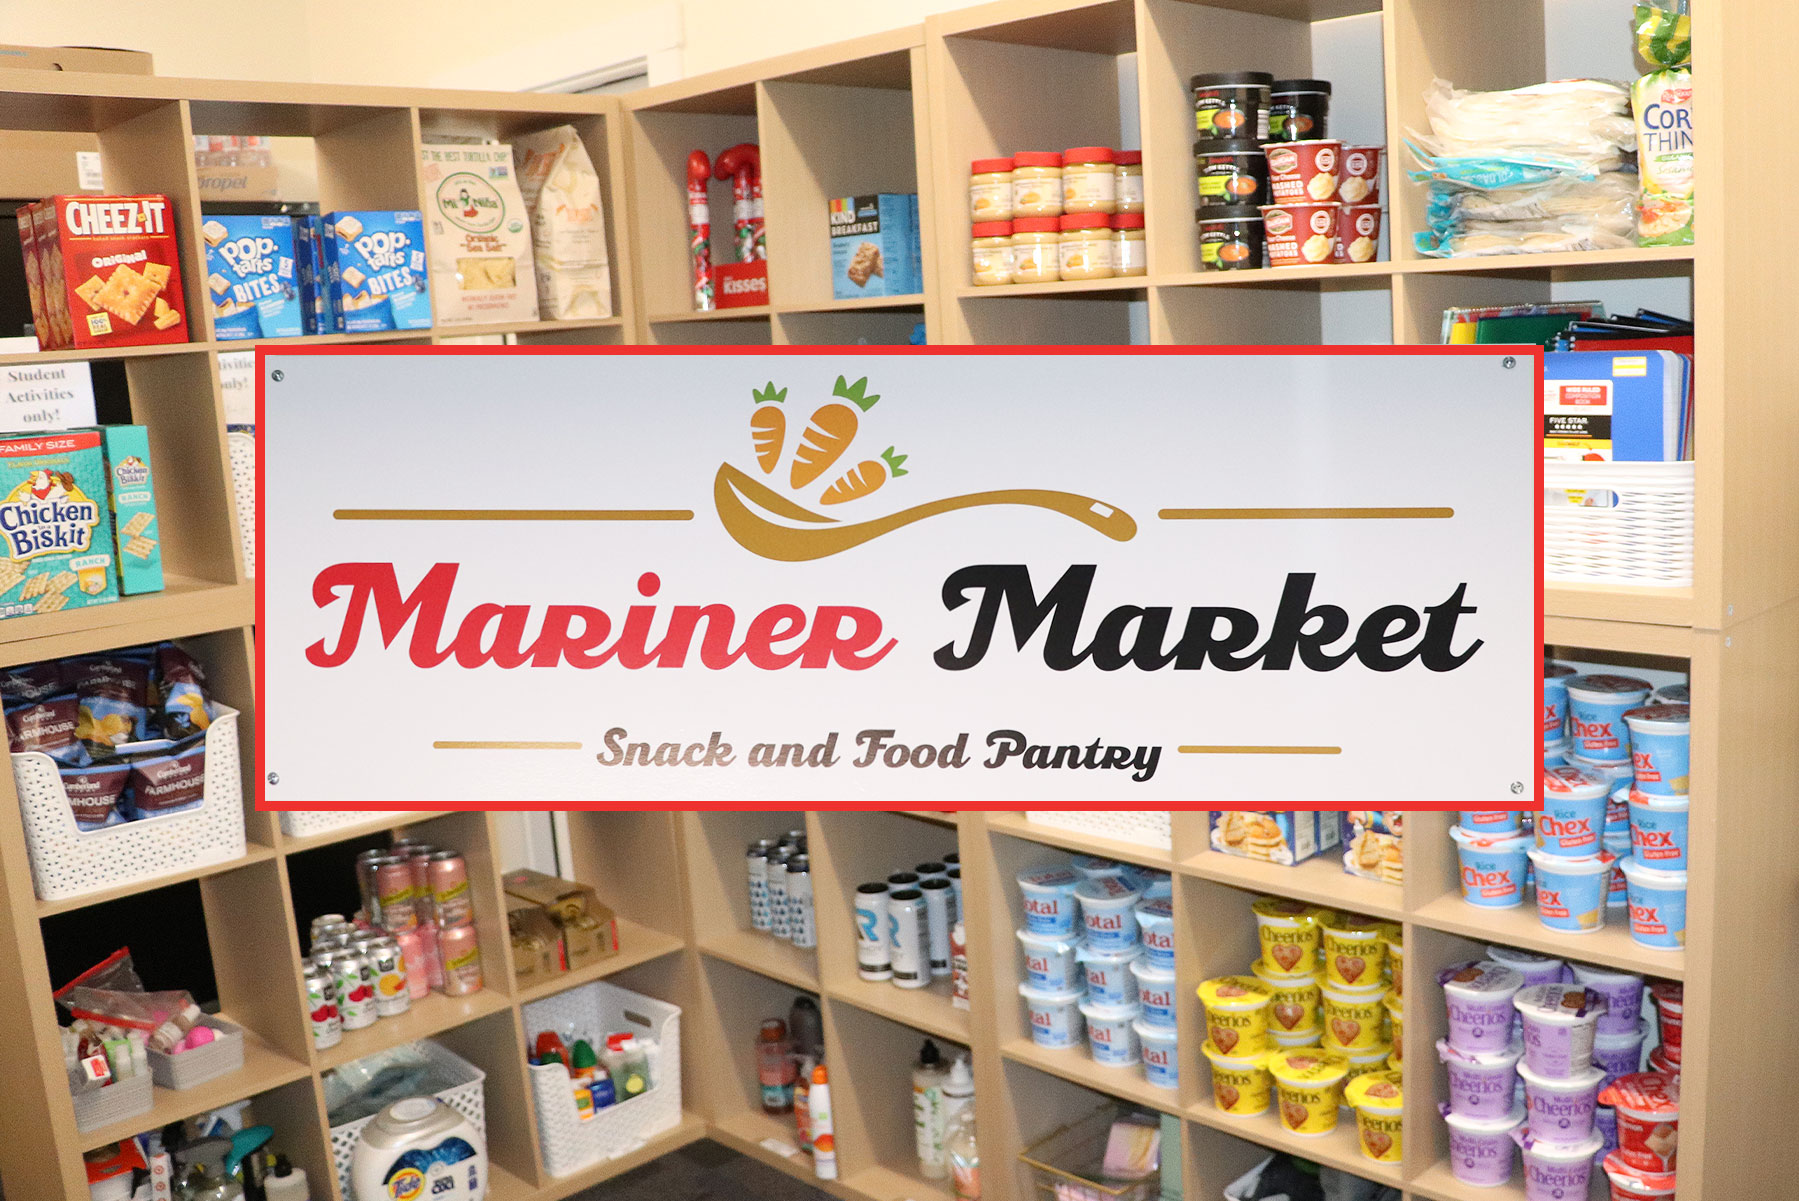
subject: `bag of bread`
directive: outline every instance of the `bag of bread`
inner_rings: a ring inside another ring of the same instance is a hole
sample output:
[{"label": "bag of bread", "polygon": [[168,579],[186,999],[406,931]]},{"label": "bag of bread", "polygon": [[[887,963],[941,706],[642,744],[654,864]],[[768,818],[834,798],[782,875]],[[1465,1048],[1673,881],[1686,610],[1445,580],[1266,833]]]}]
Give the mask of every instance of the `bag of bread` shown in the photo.
[{"label": "bag of bread", "polygon": [[603,195],[599,176],[577,130],[567,125],[515,138],[514,147],[519,182],[530,217],[535,252],[538,294],[546,319],[589,319],[611,317],[613,310]]},{"label": "bag of bread", "polygon": [[435,321],[440,325],[534,321],[539,319],[527,209],[515,178],[512,149],[504,144],[427,145],[421,148],[422,177],[427,190],[426,237]]}]

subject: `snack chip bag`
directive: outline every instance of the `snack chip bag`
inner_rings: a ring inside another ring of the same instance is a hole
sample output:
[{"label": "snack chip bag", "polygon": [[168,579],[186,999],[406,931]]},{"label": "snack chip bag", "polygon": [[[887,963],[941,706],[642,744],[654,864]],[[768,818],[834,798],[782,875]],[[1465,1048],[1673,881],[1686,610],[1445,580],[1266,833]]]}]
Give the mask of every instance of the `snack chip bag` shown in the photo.
[{"label": "snack chip bag", "polygon": [[161,689],[160,720],[163,735],[171,739],[184,739],[207,729],[212,721],[212,709],[205,692],[204,671],[195,660],[174,643],[162,643],[156,650],[156,666]]},{"label": "snack chip bag", "polygon": [[1685,14],[1685,0],[1647,0],[1636,7],[1639,54],[1660,68],[1640,77],[1631,87],[1642,189],[1637,212],[1637,242],[1641,246],[1689,245],[1693,243],[1694,191],[1690,18]]},{"label": "snack chip bag", "polygon": [[139,819],[174,812],[198,809],[204,800],[206,746],[202,735],[167,750],[133,756],[130,763],[130,792],[128,817]]},{"label": "snack chip bag", "polygon": [[150,677],[148,664],[121,656],[107,656],[78,661],[75,665],[75,688],[79,701],[76,736],[95,758],[115,758],[118,746],[146,739]]}]

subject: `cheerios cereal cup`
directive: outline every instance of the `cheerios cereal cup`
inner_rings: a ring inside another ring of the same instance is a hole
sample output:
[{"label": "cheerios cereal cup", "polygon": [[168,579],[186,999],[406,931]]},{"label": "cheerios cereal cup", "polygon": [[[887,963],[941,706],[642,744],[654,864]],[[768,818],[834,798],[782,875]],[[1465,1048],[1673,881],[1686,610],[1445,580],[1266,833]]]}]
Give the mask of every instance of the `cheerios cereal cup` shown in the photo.
[{"label": "cheerios cereal cup", "polygon": [[1251,976],[1227,976],[1204,981],[1196,989],[1205,1011],[1208,1039],[1225,1054],[1249,1054],[1269,1049],[1268,1010],[1273,995],[1267,985]]},{"label": "cheerios cereal cup", "polygon": [[1322,1009],[1325,1037],[1335,1050],[1360,1051],[1382,1042],[1382,1031],[1386,1016],[1385,1000],[1387,990],[1380,988],[1350,990],[1327,986],[1322,990]]},{"label": "cheerios cereal cup", "polygon": [[1251,1054],[1227,1055],[1208,1039],[1202,1046],[1202,1052],[1211,1063],[1214,1100],[1219,1111],[1235,1116],[1253,1116],[1265,1113],[1270,1108],[1273,1083],[1266,1064],[1272,1052],[1264,1050]]},{"label": "cheerios cereal cup", "polygon": [[1382,923],[1366,918],[1346,914],[1322,921],[1322,937],[1327,983],[1335,987],[1351,989],[1366,988],[1381,983],[1387,952]]},{"label": "cheerios cereal cup", "polygon": [[1393,1070],[1388,1066],[1394,1047],[1384,1041],[1363,1051],[1345,1052],[1349,1062],[1348,1070],[1344,1082],[1345,1089],[1360,1076],[1368,1073]]},{"label": "cheerios cereal cup", "polygon": [[1321,946],[1320,920],[1337,916],[1331,911],[1298,901],[1275,897],[1261,897],[1251,905],[1257,924],[1261,959],[1270,972],[1291,975],[1309,975],[1314,969]]},{"label": "cheerios cereal cup", "polygon": [[1382,941],[1386,951],[1386,973],[1392,992],[1403,995],[1403,972],[1404,958],[1403,929],[1398,923],[1382,923]]},{"label": "cheerios cereal cup", "polygon": [[1398,1074],[1387,1072],[1370,1072],[1356,1077],[1345,1086],[1345,1101],[1355,1111],[1362,1154],[1376,1162],[1397,1163],[1401,1158],[1401,1130],[1403,1107],[1402,1083]]},{"label": "cheerios cereal cup", "polygon": [[1323,1049],[1277,1050],[1269,1059],[1268,1068],[1275,1081],[1282,1125],[1291,1133],[1307,1136],[1328,1134],[1336,1128],[1343,1082],[1348,1072],[1348,1058],[1341,1053]]},{"label": "cheerios cereal cup", "polygon": [[1268,1010],[1269,1027],[1274,1032],[1312,1029],[1319,1026],[1321,1018],[1322,988],[1324,979],[1322,971],[1304,975],[1289,975],[1272,971],[1264,961],[1258,960],[1252,967],[1253,975],[1271,990],[1271,1001]]}]

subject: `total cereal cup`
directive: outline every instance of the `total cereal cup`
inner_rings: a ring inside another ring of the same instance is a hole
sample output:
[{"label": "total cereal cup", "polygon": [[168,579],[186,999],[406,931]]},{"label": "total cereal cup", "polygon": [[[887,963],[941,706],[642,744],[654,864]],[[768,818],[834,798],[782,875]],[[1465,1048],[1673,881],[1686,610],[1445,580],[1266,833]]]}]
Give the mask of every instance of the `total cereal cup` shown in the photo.
[{"label": "total cereal cup", "polygon": [[1309,1137],[1327,1134],[1336,1128],[1342,1097],[1342,1084],[1348,1072],[1348,1059],[1342,1053],[1321,1048],[1279,1049],[1268,1058],[1268,1071],[1275,1081],[1282,1127],[1292,1133]]},{"label": "total cereal cup", "polygon": [[1381,210],[1378,204],[1344,204],[1340,209],[1335,263],[1372,263],[1377,258],[1381,220]]},{"label": "total cereal cup", "polygon": [[1262,961],[1268,965],[1270,971],[1288,974],[1304,974],[1309,972],[1322,946],[1321,919],[1336,916],[1330,911],[1298,901],[1274,897],[1261,897],[1251,905],[1256,922]]},{"label": "total cereal cup", "polygon": [[1269,1045],[1267,1009],[1272,999],[1272,991],[1257,978],[1242,976],[1224,976],[1201,982],[1196,991],[1205,1010],[1208,1040],[1226,1054],[1250,1054],[1267,1049]]},{"label": "total cereal cup", "polygon": [[1575,982],[1598,993],[1606,999],[1606,1010],[1596,1024],[1596,1033],[1601,1036],[1640,1033],[1645,981],[1641,975],[1616,969],[1573,963],[1569,966]]},{"label": "total cereal cup", "polygon": [[1265,144],[1263,149],[1268,161],[1269,196],[1274,205],[1317,203],[1338,200],[1342,151],[1342,142],[1330,138]]},{"label": "total cereal cup", "polygon": [[1625,711],[1624,720],[1630,736],[1632,769],[1636,791],[1653,796],[1685,796],[1688,790],[1690,738],[1690,709],[1685,704],[1654,704]]},{"label": "total cereal cup", "polygon": [[1173,905],[1171,896],[1155,896],[1139,900],[1135,910],[1139,935],[1147,965],[1161,971],[1174,971],[1175,965]]},{"label": "total cereal cup", "polygon": [[1496,834],[1481,834],[1458,825],[1449,831],[1458,851],[1462,897],[1467,904],[1483,908],[1506,909],[1520,907],[1525,901],[1525,870],[1529,861],[1530,840],[1515,830]]},{"label": "total cereal cup", "polygon": [[1458,1050],[1473,1053],[1492,1053],[1505,1047],[1511,1042],[1515,998],[1525,986],[1523,976],[1514,969],[1489,961],[1450,966],[1438,974],[1437,980],[1443,991],[1447,1010],[1447,1043]]},{"label": "total cereal cup", "polygon": [[1056,992],[1045,992],[1033,988],[1028,984],[1020,984],[1019,993],[1026,1003],[1033,1042],[1039,1046],[1052,1049],[1061,1049],[1075,1046],[1080,1040],[1083,1028],[1079,1007],[1084,998],[1081,990],[1073,989]]},{"label": "total cereal cup", "polygon": [[1680,1085],[1677,1077],[1655,1072],[1628,1074],[1608,1084],[1601,1093],[1603,1103],[1611,1106],[1617,1115],[1618,1135],[1617,1155],[1626,1164],[1643,1172],[1672,1173],[1677,1167]]},{"label": "total cereal cup", "polygon": [[1137,1035],[1133,1027],[1142,1014],[1138,1005],[1103,1006],[1084,1000],[1077,1006],[1085,1019],[1091,1058],[1100,1065],[1111,1067],[1127,1067],[1139,1063]]},{"label": "total cereal cup", "polygon": [[1122,862],[1101,857],[1088,855],[1079,855],[1072,860],[1071,866],[1084,879],[1092,879],[1102,877],[1124,877],[1128,872],[1130,867]]},{"label": "total cereal cup", "polygon": [[1651,683],[1634,677],[1606,674],[1569,676],[1565,682],[1568,697],[1574,754],[1593,761],[1607,763],[1630,762],[1630,738],[1623,714],[1645,703],[1652,689]]},{"label": "total cereal cup", "polygon": [[1026,929],[1035,934],[1053,936],[1068,936],[1075,932],[1077,908],[1074,892],[1082,877],[1069,868],[1053,867],[1032,869],[1019,874],[1017,879],[1023,898]]},{"label": "total cereal cup", "polygon": [[1499,1187],[1508,1184],[1511,1178],[1515,1143],[1512,1136],[1524,1122],[1524,1108],[1520,1105],[1502,1118],[1474,1118],[1454,1112],[1446,1103],[1438,1106],[1449,1129],[1449,1158],[1452,1175],[1461,1182],[1479,1187]]},{"label": "total cereal cup", "polygon": [[1538,1136],[1535,1132],[1513,1130],[1511,1137],[1523,1151],[1526,1201],[1565,1201],[1586,1196],[1596,1154],[1603,1146],[1603,1138],[1591,1133],[1585,1141],[1568,1143],[1549,1141]]},{"label": "total cereal cup", "polygon": [[1143,1020],[1151,1025],[1173,1027],[1177,1024],[1176,998],[1177,994],[1176,974],[1172,971],[1164,971],[1153,968],[1140,958],[1129,963],[1129,971],[1134,978],[1137,1003],[1141,1006]]},{"label": "total cereal cup", "polygon": [[1211,1064],[1214,1103],[1221,1112],[1235,1116],[1253,1116],[1266,1113],[1270,1107],[1273,1085],[1267,1064],[1273,1052],[1265,1050],[1247,1054],[1227,1054],[1208,1039],[1202,1046],[1202,1051]]},{"label": "total cereal cup", "polygon": [[1090,940],[1081,943],[1076,950],[1076,958],[1084,967],[1087,997],[1096,1004],[1116,1006],[1137,1003],[1136,983],[1129,966],[1141,956],[1141,948],[1135,945],[1121,949],[1100,948],[1093,945]]},{"label": "total cereal cup", "polygon": [[1613,865],[1619,861],[1609,852],[1578,858],[1569,858],[1534,849],[1528,853],[1536,871],[1536,891],[1539,920],[1546,928],[1566,933],[1587,934],[1603,929]]},{"label": "total cereal cup", "polygon": [[1683,948],[1686,940],[1686,915],[1687,873],[1683,871],[1662,871],[1632,859],[1622,862],[1627,882],[1631,939],[1640,945],[1663,950]]},{"label": "total cereal cup", "polygon": [[1468,1052],[1456,1049],[1446,1040],[1438,1040],[1436,1048],[1446,1073],[1449,1111],[1470,1119],[1489,1120],[1502,1118],[1513,1112],[1518,1077],[1517,1066],[1525,1051],[1522,1041],[1515,1038],[1501,1050],[1488,1054]]},{"label": "total cereal cup", "polygon": [[1542,730],[1545,746],[1563,740],[1567,720],[1568,710],[1567,678],[1578,674],[1577,669],[1565,664],[1545,661],[1543,668],[1543,697]]},{"label": "total cereal cup", "polygon": [[1611,1201],[1673,1201],[1676,1193],[1676,1178],[1674,1173],[1661,1173],[1645,1172],[1630,1165],[1615,1150],[1604,1158],[1602,1166],[1609,1183]]},{"label": "total cereal cup", "polygon": [[1605,1012],[1606,1002],[1600,994],[1584,987],[1547,983],[1523,989],[1513,997],[1513,1003],[1522,1017],[1525,1060],[1532,1070],[1545,1077],[1571,1077],[1592,1066],[1592,1051],[1598,1018]]},{"label": "total cereal cup", "polygon": [[1270,266],[1274,268],[1323,265],[1335,260],[1340,206],[1337,202],[1296,202],[1262,207],[1264,238]]},{"label": "total cereal cup", "polygon": [[1040,991],[1057,992],[1081,988],[1080,970],[1076,962],[1077,941],[1071,937],[1056,937],[1037,935],[1025,928],[1015,932],[1022,949],[1026,982]]},{"label": "total cereal cup", "polygon": [[1323,989],[1322,1008],[1326,1045],[1341,1051],[1361,1051],[1382,1042],[1386,992],[1383,988],[1345,990],[1327,986]]},{"label": "total cereal cup", "polygon": [[1340,988],[1364,988],[1379,982],[1384,970],[1386,956],[1383,923],[1351,915],[1330,917],[1321,923],[1325,970],[1328,983]]},{"label": "total cereal cup", "polygon": [[1140,891],[1118,876],[1099,876],[1082,879],[1075,888],[1075,895],[1080,907],[1086,940],[1094,949],[1117,950],[1137,947],[1138,931],[1135,907],[1141,897]]},{"label": "total cereal cup", "polygon": [[1403,1089],[1401,1076],[1390,1072],[1367,1072],[1351,1079],[1344,1085],[1344,1100],[1356,1113],[1361,1152],[1372,1161],[1397,1164],[1401,1158],[1401,1131],[1403,1108]]},{"label": "total cereal cup", "polygon": [[1677,1065],[1680,1061],[1684,1005],[1684,992],[1682,984],[1674,982],[1658,982],[1649,986],[1648,991],[1655,1005],[1661,1051],[1668,1060]]},{"label": "total cereal cup", "polygon": [[1177,1031],[1171,1027],[1153,1026],[1140,1017],[1133,1028],[1137,1036],[1146,1081],[1156,1088],[1177,1089],[1179,1084],[1179,1058],[1177,1048]]},{"label": "total cereal cup", "polygon": [[1568,1143],[1585,1142],[1593,1132],[1597,1096],[1605,1078],[1604,1069],[1594,1066],[1568,1077],[1550,1077],[1535,1072],[1526,1064],[1521,1064],[1517,1072],[1524,1082],[1528,1125],[1532,1132],[1545,1141]]},{"label": "total cereal cup", "polygon": [[1543,808],[1534,818],[1535,846],[1548,854],[1573,857],[1589,856],[1599,852],[1607,817],[1608,798],[1613,786],[1606,776],[1573,766],[1543,769],[1542,778]]}]

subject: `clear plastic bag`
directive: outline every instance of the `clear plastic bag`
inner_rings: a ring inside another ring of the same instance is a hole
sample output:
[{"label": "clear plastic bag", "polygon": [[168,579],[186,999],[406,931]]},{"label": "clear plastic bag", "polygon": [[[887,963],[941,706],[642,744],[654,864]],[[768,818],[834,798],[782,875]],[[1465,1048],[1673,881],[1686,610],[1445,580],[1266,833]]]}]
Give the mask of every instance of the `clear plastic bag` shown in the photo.
[{"label": "clear plastic bag", "polygon": [[1424,256],[1442,258],[1479,257],[1493,255],[1566,252],[1619,249],[1637,245],[1635,237],[1611,232],[1590,221],[1564,220],[1479,223],[1480,229],[1463,229],[1452,232],[1422,231],[1414,235],[1414,247]]},{"label": "clear plastic bag", "polygon": [[137,973],[128,948],[122,948],[56,991],[53,999],[77,1022],[108,1030],[143,1032],[151,1048],[168,1052],[203,1016],[187,990],[146,991]]},{"label": "clear plastic bag", "polygon": [[1466,223],[1578,219],[1589,221],[1609,232],[1626,235],[1634,230],[1634,208],[1637,196],[1637,176],[1628,172],[1607,172],[1592,180],[1566,179],[1530,187],[1473,191],[1433,185],[1427,209],[1427,220],[1433,229],[1450,233]]},{"label": "clear plastic bag", "polygon": [[1592,180],[1598,178],[1600,171],[1573,160],[1544,156],[1489,154],[1437,155],[1408,139],[1404,143],[1419,167],[1407,173],[1413,180],[1451,188],[1475,191],[1488,191],[1526,188],[1573,180]]},{"label": "clear plastic bag", "polygon": [[1628,88],[1614,82],[1586,79],[1555,81],[1506,91],[1474,92],[1460,90],[1438,78],[1424,96],[1432,136],[1412,135],[1432,156],[1454,158],[1473,156],[1510,157],[1559,161],[1592,173],[1617,169],[1635,144],[1635,130],[1631,120]]}]

